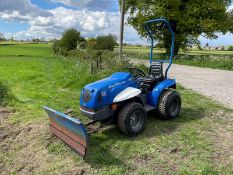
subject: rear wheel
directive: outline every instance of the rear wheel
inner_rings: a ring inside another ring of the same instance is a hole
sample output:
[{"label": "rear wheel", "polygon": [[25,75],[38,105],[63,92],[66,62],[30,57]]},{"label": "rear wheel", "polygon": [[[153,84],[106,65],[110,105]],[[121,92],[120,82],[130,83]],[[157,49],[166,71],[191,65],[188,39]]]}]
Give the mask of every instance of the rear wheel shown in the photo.
[{"label": "rear wheel", "polygon": [[145,127],[146,117],[146,113],[142,105],[138,103],[133,102],[125,105],[120,111],[118,117],[118,125],[121,132],[127,135],[132,136],[137,134],[143,131]]},{"label": "rear wheel", "polygon": [[158,104],[158,112],[159,116],[163,119],[171,119],[177,117],[179,115],[181,108],[181,99],[180,94],[176,91],[168,89],[161,94]]}]

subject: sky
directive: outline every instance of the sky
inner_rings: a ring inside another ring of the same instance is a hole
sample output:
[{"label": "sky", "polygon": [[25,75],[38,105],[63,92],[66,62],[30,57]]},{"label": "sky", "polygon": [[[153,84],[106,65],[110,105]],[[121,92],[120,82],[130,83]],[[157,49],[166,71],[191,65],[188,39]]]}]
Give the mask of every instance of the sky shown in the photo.
[{"label": "sky", "polygon": [[[69,28],[75,28],[80,31],[83,37],[95,37],[99,35],[106,35],[110,33],[118,36],[119,34],[120,17],[118,0],[0,0],[0,31],[7,38],[13,37],[14,39],[21,40],[36,38],[42,38],[47,40],[51,39],[58,38],[62,35],[63,31]],[[228,45],[233,45],[233,34],[227,34],[224,36],[219,34],[219,39],[215,40],[209,40],[200,36],[200,40],[203,46],[208,42],[211,46]],[[140,38],[135,30],[130,26],[126,25],[124,37],[124,42],[135,44],[146,44],[146,40]],[[231,8],[233,8],[232,4]]]}]

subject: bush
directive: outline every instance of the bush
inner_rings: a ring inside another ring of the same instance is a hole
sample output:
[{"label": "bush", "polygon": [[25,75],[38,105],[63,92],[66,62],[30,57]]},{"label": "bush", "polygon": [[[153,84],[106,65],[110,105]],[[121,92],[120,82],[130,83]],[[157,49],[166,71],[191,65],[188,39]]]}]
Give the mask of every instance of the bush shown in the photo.
[{"label": "bush", "polygon": [[106,73],[106,74],[115,72],[120,71],[124,71],[128,70],[129,66],[130,68],[131,66],[128,60],[120,59],[119,58],[117,53],[106,50],[90,50],[86,51],[74,50],[68,52],[68,56],[72,57],[79,60],[83,60],[87,62],[89,64],[94,63],[92,64],[96,64],[98,59],[98,63],[99,63],[101,68],[103,68],[105,69],[101,71]]},{"label": "bush", "polygon": [[68,50],[67,52],[66,48],[63,47],[62,44],[61,40],[58,40],[54,41],[54,42],[52,46],[52,50],[53,48],[54,53],[59,54],[66,56],[68,55]]},{"label": "bush", "polygon": [[87,41],[83,41],[79,42],[78,46],[80,50],[81,49],[85,49],[87,46]]},{"label": "bush", "polygon": [[108,36],[98,36],[96,40],[96,48],[94,49],[99,50],[108,50],[113,51],[115,46],[117,42],[117,37],[113,35],[109,34]]},{"label": "bush", "polygon": [[226,49],[229,51],[233,51],[233,46],[230,46]]},{"label": "bush", "polygon": [[110,34],[106,36],[99,36],[95,39],[96,38],[92,38],[88,39],[87,44],[87,48],[93,50],[106,50],[113,51],[115,46],[117,45],[117,37],[113,35],[110,35]]},{"label": "bush", "polygon": [[96,44],[97,46],[96,39],[94,38],[89,38],[87,41],[87,49],[93,50],[96,49]]},{"label": "bush", "polygon": [[78,43],[78,47],[79,49],[83,49],[87,48],[87,40],[85,38],[81,37],[80,38],[80,39]]},{"label": "bush", "polygon": [[68,52],[68,56],[75,58],[89,60],[93,60],[100,59],[107,60],[117,57],[117,54],[113,52],[111,52],[107,50],[73,50]]},{"label": "bush", "polygon": [[59,40],[57,40],[53,42],[52,47],[54,53],[60,53],[61,45],[61,41]]},{"label": "bush", "polygon": [[69,57],[76,58],[80,60],[88,59],[88,57],[85,51],[77,50],[71,50],[73,51],[69,51],[68,54]]}]

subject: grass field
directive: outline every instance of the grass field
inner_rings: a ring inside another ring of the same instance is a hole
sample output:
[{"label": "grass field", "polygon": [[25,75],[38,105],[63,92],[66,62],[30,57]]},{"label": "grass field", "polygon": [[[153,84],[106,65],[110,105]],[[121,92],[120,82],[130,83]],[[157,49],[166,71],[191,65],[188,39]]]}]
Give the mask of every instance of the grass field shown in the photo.
[{"label": "grass field", "polygon": [[[200,67],[204,67],[218,69],[229,70],[233,70],[233,51],[226,51],[206,50],[201,51],[199,50],[191,50],[184,53],[182,53],[182,52],[178,55],[174,57],[174,63],[178,64],[189,65]],[[127,58],[128,57],[142,59],[149,59],[149,55],[150,49],[149,47],[141,47],[129,46],[125,46],[123,50]],[[164,57],[168,58],[168,56],[164,56],[165,52],[164,50],[154,49],[154,58],[157,59],[164,59]],[[116,50],[118,49],[117,47]]]},{"label": "grass field", "polygon": [[26,44],[14,44],[12,45],[8,43],[8,44],[1,46],[0,44],[0,57],[7,57],[11,56],[24,57],[42,57],[51,56],[51,44],[30,44],[32,43]]},{"label": "grass field", "polygon": [[[233,55],[233,51],[226,51],[210,50],[190,50],[186,51],[186,54],[191,55]],[[133,53],[137,54],[137,53],[141,54],[145,53],[149,54],[150,49],[149,47],[141,46],[142,47],[134,46],[124,46],[123,49],[125,53]],[[158,53],[165,53],[165,50],[161,49],[155,49],[157,48],[153,49],[156,50],[153,52]],[[119,47],[116,47],[116,51],[118,48]]]},{"label": "grass field", "polygon": [[24,45],[0,46],[0,81],[10,89],[11,98],[7,100],[7,106],[0,108],[3,114],[0,117],[0,170],[1,174],[98,174],[217,174],[233,174],[233,144],[232,111],[202,96],[192,92],[179,86],[178,91],[182,94],[183,104],[181,114],[177,119],[169,121],[163,121],[156,118],[153,113],[149,113],[146,130],[136,137],[130,138],[122,135],[116,128],[112,127],[102,132],[92,135],[90,139],[90,154],[86,161],[83,160],[72,151],[59,140],[50,135],[48,131],[48,119],[46,114],[42,109],[42,105],[47,105],[61,111],[72,108],[84,122],[86,118],[82,117],[79,112],[79,103],[80,91],[83,86],[88,83],[94,81],[110,74],[112,70],[103,71],[93,75],[88,72],[89,64],[85,62],[74,59],[55,56],[53,55],[49,45],[40,44],[32,45]]}]

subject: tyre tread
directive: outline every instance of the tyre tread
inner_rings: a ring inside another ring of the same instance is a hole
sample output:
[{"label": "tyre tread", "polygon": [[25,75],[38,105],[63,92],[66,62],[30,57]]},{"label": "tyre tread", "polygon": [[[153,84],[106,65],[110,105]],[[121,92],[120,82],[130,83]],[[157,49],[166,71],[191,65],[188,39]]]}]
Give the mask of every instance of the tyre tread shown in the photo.
[{"label": "tyre tread", "polygon": [[169,104],[167,104],[171,94],[173,93],[174,94],[178,95],[180,99],[180,96],[178,92],[170,89],[167,89],[163,91],[160,98],[159,97],[158,108],[157,110],[160,118],[165,119],[170,119],[175,117],[170,116],[170,115],[167,110],[167,105]]},{"label": "tyre tread", "polygon": [[143,106],[139,103],[133,102],[130,103],[126,104],[127,105],[123,107],[120,111],[118,117],[118,126],[121,132],[127,135],[131,135],[130,134],[127,129],[126,126],[125,122],[128,115],[129,115],[130,111],[130,109],[136,106],[137,104],[140,109]]}]

